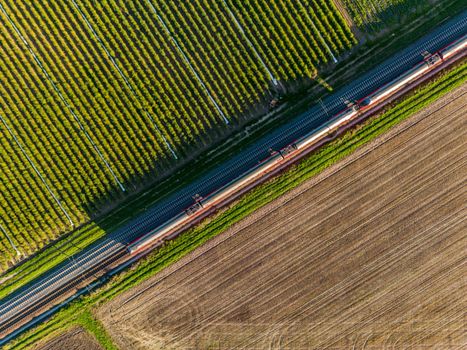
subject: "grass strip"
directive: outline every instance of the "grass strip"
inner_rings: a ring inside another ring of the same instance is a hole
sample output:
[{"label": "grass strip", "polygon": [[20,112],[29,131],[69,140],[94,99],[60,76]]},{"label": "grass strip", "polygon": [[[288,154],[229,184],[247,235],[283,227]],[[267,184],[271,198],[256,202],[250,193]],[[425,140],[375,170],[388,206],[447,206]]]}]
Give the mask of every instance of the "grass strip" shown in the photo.
[{"label": "grass strip", "polygon": [[462,84],[467,80],[467,63],[463,63],[443,73],[434,79],[415,90],[401,101],[395,103],[377,116],[350,130],[337,139],[324,146],[284,173],[247,193],[238,201],[227,209],[204,221],[196,227],[186,232],[157,250],[128,270],[116,276],[100,289],[78,300],[61,310],[48,321],[25,333],[7,345],[5,349],[25,349],[32,346],[37,340],[50,338],[71,325],[78,324],[84,327],[96,337],[105,349],[116,349],[102,325],[92,314],[92,309],[153,276],[164,268],[178,260],[211,238],[219,234],[254,211],[277,198],[347,156],[363,145],[371,141],[395,125],[406,119]]},{"label": "grass strip", "polygon": [[100,321],[96,319],[89,308],[86,308],[83,312],[78,315],[76,319],[76,324],[81,326],[94,336],[104,349],[109,350],[119,350],[113,343],[111,338]]}]

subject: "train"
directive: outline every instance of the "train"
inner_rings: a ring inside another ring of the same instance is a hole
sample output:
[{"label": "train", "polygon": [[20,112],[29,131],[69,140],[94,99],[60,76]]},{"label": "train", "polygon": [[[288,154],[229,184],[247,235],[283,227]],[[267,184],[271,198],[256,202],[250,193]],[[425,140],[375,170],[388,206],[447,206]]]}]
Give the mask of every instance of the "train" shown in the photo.
[{"label": "train", "polygon": [[158,246],[175,234],[214,211],[227,202],[236,198],[247,188],[258,181],[265,178],[285,162],[327,138],[338,130],[363,113],[382,103],[405,87],[419,79],[446,61],[458,55],[465,55],[467,43],[467,36],[464,35],[455,41],[433,54],[425,54],[423,60],[393,80],[385,84],[369,95],[352,103],[345,109],[334,116],[326,123],[278,151],[271,151],[270,156],[236,178],[205,197],[195,196],[193,205],[187,208],[158,227],[127,245],[127,250],[131,255],[150,247]]}]

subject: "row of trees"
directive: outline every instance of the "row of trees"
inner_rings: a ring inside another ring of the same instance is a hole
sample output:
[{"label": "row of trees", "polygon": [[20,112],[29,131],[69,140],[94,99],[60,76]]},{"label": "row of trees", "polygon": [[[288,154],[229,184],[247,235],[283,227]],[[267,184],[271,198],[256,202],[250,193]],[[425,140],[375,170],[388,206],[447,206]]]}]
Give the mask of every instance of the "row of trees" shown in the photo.
[{"label": "row of trees", "polygon": [[305,76],[313,77],[320,65],[327,63],[331,55],[327,47],[331,49],[333,55],[337,56],[356,43],[355,38],[334,6],[323,0],[306,0],[294,2],[279,0],[270,1],[262,0],[226,0],[245,29],[247,34],[276,76],[282,80],[289,80]]},{"label": "row of trees", "polygon": [[[76,1],[79,11],[68,1],[8,1],[2,3],[11,19],[29,45],[22,42],[4,14],[0,14],[3,25],[0,30],[0,113],[76,224],[86,222],[95,213],[124,196],[97,150],[130,194],[143,180],[170,170],[176,162],[159,134],[159,130],[181,160],[197,148],[212,143],[223,132],[225,125],[209,94],[232,123],[247,117],[248,110],[257,103],[271,98],[273,87],[264,65],[282,82],[304,77],[313,77],[318,67],[329,60],[326,44],[337,55],[352,45],[354,39],[333,6],[324,0],[293,2],[282,0],[229,0],[225,2],[214,0],[173,1],[152,0],[157,16],[147,1]],[[10,234],[16,246],[27,256],[70,229],[68,221],[7,130],[0,123],[0,223]],[[0,266],[16,257],[6,236],[0,232]],[[39,59],[39,64],[29,51],[28,46]],[[239,31],[235,18],[245,32]],[[199,76],[204,86],[194,77]]]},{"label": "row of trees", "polygon": [[356,25],[370,32],[375,32],[381,30],[385,25],[400,24],[401,16],[411,14],[416,10],[421,10],[426,8],[430,8],[431,4],[425,0],[344,0],[343,2],[351,15]]}]

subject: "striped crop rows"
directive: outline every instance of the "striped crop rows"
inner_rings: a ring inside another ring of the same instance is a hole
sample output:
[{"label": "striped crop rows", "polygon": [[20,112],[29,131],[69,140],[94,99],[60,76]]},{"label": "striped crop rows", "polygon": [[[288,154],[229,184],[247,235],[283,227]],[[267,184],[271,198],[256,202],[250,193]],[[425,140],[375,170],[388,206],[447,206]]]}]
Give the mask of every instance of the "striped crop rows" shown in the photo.
[{"label": "striped crop rows", "polygon": [[355,39],[331,1],[319,0],[288,1],[284,0],[207,0],[177,1],[171,0],[109,1],[72,0],[30,1],[0,0],[0,270],[16,260],[18,250],[22,256],[30,255],[52,240],[105,211],[128,194],[137,191],[146,182],[166,173],[187,156],[219,139],[231,125],[250,117],[256,105],[268,102],[277,90],[287,89],[288,82],[314,77],[318,69],[353,46]]},{"label": "striped crop rows", "polygon": [[435,2],[440,2],[446,0],[436,0],[431,2],[424,0],[342,0],[354,21],[356,25],[369,31],[378,31],[389,25],[400,24],[402,17],[421,10],[432,7]]}]

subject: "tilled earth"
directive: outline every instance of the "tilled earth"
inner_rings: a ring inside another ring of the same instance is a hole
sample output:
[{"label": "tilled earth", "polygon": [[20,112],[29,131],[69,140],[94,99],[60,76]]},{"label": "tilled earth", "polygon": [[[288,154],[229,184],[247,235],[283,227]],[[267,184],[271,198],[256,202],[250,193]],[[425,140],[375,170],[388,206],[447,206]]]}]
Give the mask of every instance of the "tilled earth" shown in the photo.
[{"label": "tilled earth", "polygon": [[103,350],[103,349],[94,338],[81,328],[77,327],[79,328],[74,328],[56,337],[44,344],[36,346],[35,350]]},{"label": "tilled earth", "polygon": [[98,313],[116,343],[123,349],[306,349],[457,348],[467,345],[465,314],[467,309],[466,270],[467,241],[466,236],[465,185],[467,141],[466,136],[467,86],[464,85],[336,165],[263,208],[151,279],[103,306]]}]

